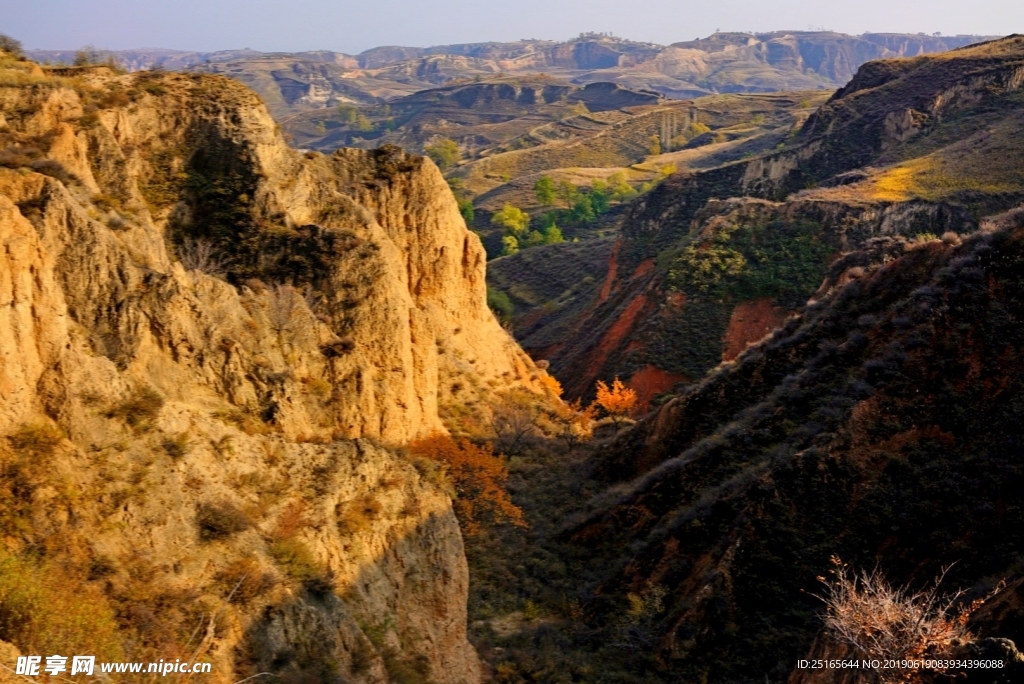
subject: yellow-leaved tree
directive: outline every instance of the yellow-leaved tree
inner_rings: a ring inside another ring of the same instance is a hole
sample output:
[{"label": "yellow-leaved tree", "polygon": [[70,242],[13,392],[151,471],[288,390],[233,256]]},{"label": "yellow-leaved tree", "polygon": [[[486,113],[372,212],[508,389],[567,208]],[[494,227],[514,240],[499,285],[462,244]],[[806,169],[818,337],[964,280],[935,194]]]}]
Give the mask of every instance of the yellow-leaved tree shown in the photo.
[{"label": "yellow-leaved tree", "polygon": [[610,388],[605,382],[599,380],[596,385],[596,398],[595,402],[612,420],[616,427],[620,426],[623,421],[631,416],[636,407],[637,401],[637,394],[633,389],[626,387],[616,376]]}]

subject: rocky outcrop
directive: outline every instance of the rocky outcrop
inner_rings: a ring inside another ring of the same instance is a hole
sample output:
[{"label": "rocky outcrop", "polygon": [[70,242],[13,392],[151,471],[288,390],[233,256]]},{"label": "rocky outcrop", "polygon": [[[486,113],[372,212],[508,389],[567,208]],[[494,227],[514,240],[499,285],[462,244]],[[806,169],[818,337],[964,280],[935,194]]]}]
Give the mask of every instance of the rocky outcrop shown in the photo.
[{"label": "rocky outcrop", "polygon": [[257,96],[227,78],[151,73],[117,76],[102,68],[45,72],[32,64],[6,60],[0,105],[5,119],[0,175],[0,441],[3,553],[62,568],[68,591],[84,591],[115,616],[124,654],[138,660],[176,655],[213,662],[217,682],[263,671],[323,681],[386,682],[406,671],[439,683],[470,684],[480,681],[479,661],[465,637],[468,578],[459,530],[440,470],[387,449],[433,432],[474,428],[487,416],[487,397],[508,389],[544,397],[538,370],[496,322],[485,303],[484,254],[477,237],[467,231],[441,175],[430,162],[394,149],[304,155],[288,148]]},{"label": "rocky outcrop", "polygon": [[[82,98],[71,89],[54,89],[40,99],[38,111],[24,120],[24,136],[54,136],[48,156],[79,181],[68,186],[56,179],[3,170],[4,195],[31,215],[54,262],[53,270],[73,317],[98,351],[130,374],[154,364],[151,349],[169,354],[166,379],[156,387],[171,395],[197,380],[241,410],[270,419],[288,435],[369,437],[396,444],[444,428],[438,412],[449,401],[473,401],[476,396],[454,397],[448,389],[458,377],[471,387],[500,382],[532,388],[537,371],[496,322],[485,304],[484,254],[476,236],[466,230],[442,178],[432,164],[393,149],[374,152],[340,151],[331,157],[289,151],[253,94],[223,78],[123,77],[101,87],[150,89],[137,104],[91,112],[92,127],[82,127]],[[181,266],[175,252],[185,255],[198,243],[213,251],[199,269],[220,271],[235,286]],[[333,385],[325,401],[312,397],[307,386],[316,377]],[[160,329],[143,323],[144,319],[160,321]],[[101,340],[131,330],[127,338]],[[173,334],[173,345],[159,336]]]}]

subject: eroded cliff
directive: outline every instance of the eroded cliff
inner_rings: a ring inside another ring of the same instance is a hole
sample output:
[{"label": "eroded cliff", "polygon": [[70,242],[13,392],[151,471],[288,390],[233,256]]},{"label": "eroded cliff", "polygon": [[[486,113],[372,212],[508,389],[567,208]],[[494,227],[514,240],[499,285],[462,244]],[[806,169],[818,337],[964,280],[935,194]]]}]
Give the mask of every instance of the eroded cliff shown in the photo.
[{"label": "eroded cliff", "polygon": [[[256,95],[228,78],[157,73],[115,75],[102,68],[50,70],[0,54],[0,303],[0,447],[5,579],[19,568],[40,579],[56,601],[62,591],[91,597],[90,626],[60,648],[90,648],[89,635],[107,634],[104,657],[210,659],[220,682],[263,671],[305,680],[477,682],[480,665],[465,636],[467,573],[461,537],[441,473],[431,463],[413,462],[387,449],[436,431],[469,429],[486,418],[493,398],[511,390],[544,397],[540,372],[497,323],[485,305],[484,254],[434,164],[394,148],[323,155],[290,150]],[[42,650],[63,617],[41,623],[5,620],[2,637],[24,650]],[[8,606],[18,592],[6,580],[1,588]]]}]

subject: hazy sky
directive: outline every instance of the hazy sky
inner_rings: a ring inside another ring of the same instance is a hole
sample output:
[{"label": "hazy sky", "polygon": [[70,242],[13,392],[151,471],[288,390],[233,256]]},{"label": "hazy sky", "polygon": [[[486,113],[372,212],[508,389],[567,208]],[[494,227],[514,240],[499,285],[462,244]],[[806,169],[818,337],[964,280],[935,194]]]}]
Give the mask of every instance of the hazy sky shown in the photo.
[{"label": "hazy sky", "polygon": [[970,33],[991,35],[1024,32],[1024,0],[766,0],[479,0],[0,0],[0,31],[20,38],[28,49],[70,49],[89,44],[108,49],[159,47],[204,51],[247,47],[265,51],[293,51],[323,49],[354,53],[379,45],[426,46],[461,42],[502,41],[529,38],[567,39],[583,31],[608,31],[629,39],[666,43],[706,36],[718,29],[739,31],[800,30],[823,28],[849,33],[882,32]]}]

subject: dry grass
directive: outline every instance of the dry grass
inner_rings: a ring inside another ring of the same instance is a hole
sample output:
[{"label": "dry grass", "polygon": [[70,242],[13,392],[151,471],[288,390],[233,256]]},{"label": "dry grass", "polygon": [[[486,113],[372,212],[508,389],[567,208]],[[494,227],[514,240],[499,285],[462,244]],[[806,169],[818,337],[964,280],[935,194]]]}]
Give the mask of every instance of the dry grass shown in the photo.
[{"label": "dry grass", "polygon": [[110,408],[106,413],[107,418],[121,418],[130,426],[137,429],[143,428],[152,422],[159,413],[164,403],[163,398],[154,390],[150,388],[143,388],[138,390],[126,400]]},{"label": "dry grass", "polygon": [[220,502],[210,502],[202,504],[197,508],[196,519],[200,539],[204,541],[212,541],[226,538],[250,528],[252,523],[248,515],[232,503],[225,501]]},{"label": "dry grass", "polygon": [[31,86],[41,86],[54,88],[63,87],[72,87],[76,84],[72,80],[62,77],[49,75],[45,73],[41,73],[30,63],[19,61],[9,57],[1,57],[0,62],[0,87],[15,87],[19,88]]},{"label": "dry grass", "polygon": [[97,655],[101,660],[117,660],[124,657],[113,611],[102,593],[94,586],[73,575],[54,563],[38,563],[22,557],[0,553],[0,639],[14,643],[26,653],[88,653]]},{"label": "dry grass", "polygon": [[270,554],[281,567],[288,577],[297,582],[307,582],[322,576],[323,570],[309,549],[301,540],[294,538],[277,540],[272,543],[269,550]]},{"label": "dry grass", "polygon": [[251,557],[237,559],[228,564],[226,568],[217,573],[216,580],[228,597],[230,603],[246,605],[265,593],[274,586],[274,579],[269,575],[264,573],[258,561]]},{"label": "dry grass", "polygon": [[161,446],[170,457],[175,459],[180,458],[188,454],[191,448],[187,433],[181,433],[177,435],[169,436],[162,441]]},{"label": "dry grass", "polygon": [[345,505],[339,509],[337,523],[339,531],[342,535],[351,536],[366,532],[371,528],[373,521],[379,517],[383,509],[378,499],[373,494],[367,494]]},{"label": "dry grass", "polygon": [[64,433],[59,428],[47,423],[35,423],[22,426],[14,433],[8,436],[8,440],[12,448],[17,452],[39,458],[51,456],[64,437]]}]

